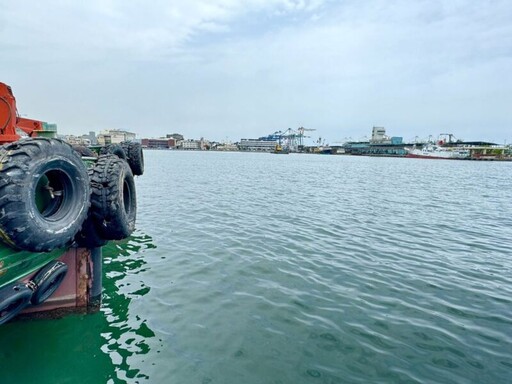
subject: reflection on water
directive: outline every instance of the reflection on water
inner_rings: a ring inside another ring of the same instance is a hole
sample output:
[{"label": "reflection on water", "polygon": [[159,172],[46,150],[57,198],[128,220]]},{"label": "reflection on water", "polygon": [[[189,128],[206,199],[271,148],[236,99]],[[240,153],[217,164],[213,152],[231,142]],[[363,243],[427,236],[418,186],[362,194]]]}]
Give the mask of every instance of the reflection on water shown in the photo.
[{"label": "reflection on water", "polygon": [[147,325],[143,314],[132,314],[129,307],[133,301],[141,299],[149,290],[142,282],[142,274],[146,272],[147,264],[144,260],[145,251],[154,247],[149,236],[137,232],[125,241],[109,244],[103,248],[104,266],[104,284],[103,303],[100,312],[90,315],[75,315],[56,320],[36,320],[12,322],[0,327],[0,380],[1,384],[18,383],[89,383],[94,384],[105,383],[142,382],[149,378],[143,367],[150,367],[144,356],[159,343],[154,334]]},{"label": "reflection on water", "polygon": [[156,349],[158,344],[153,331],[148,326],[143,313],[130,314],[130,306],[132,301],[141,300],[151,289],[144,284],[142,275],[149,270],[145,259],[145,250],[155,248],[149,236],[137,232],[127,240],[107,245],[103,250],[105,279],[104,284],[103,304],[101,311],[104,315],[108,325],[101,335],[106,342],[100,349],[109,356],[115,368],[115,378],[108,382],[131,381],[139,382],[149,378],[143,367],[151,366],[146,360],[147,353],[152,349]]}]

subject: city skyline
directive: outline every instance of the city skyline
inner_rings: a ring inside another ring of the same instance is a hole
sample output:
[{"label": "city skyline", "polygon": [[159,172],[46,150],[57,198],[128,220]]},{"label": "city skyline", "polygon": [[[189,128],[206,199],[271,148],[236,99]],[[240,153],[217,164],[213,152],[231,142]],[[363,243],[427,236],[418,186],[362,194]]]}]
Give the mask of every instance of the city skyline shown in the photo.
[{"label": "city skyline", "polygon": [[146,4],[94,1],[82,4],[56,2],[5,2],[0,18],[4,33],[0,34],[2,81],[10,85],[19,101],[18,110],[22,115],[58,124],[61,132],[76,134],[116,127],[134,132],[140,137],[156,137],[169,130],[178,130],[190,137],[208,137],[215,141],[263,136],[276,131],[304,126],[331,143],[368,136],[372,126],[384,126],[390,134],[409,139],[449,132],[464,140],[481,140],[502,143],[512,141],[512,117],[510,113],[512,80],[508,74],[511,65],[512,7],[508,1],[476,2],[461,0],[452,2],[358,1],[249,0],[243,3],[230,0],[198,1],[168,3],[162,0]]}]

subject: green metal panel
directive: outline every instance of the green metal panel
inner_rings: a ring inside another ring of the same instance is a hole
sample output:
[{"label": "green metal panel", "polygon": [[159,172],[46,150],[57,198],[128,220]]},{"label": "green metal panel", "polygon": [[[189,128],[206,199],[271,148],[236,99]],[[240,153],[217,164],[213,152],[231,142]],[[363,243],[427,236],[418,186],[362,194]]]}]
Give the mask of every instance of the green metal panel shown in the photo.
[{"label": "green metal panel", "polygon": [[31,273],[39,269],[50,261],[56,259],[64,254],[67,249],[60,249],[45,253],[37,253],[25,251],[18,251],[6,245],[0,244],[0,287],[10,283],[21,279]]},{"label": "green metal panel", "polygon": [[43,129],[46,131],[50,131],[57,132],[57,124],[51,123],[49,123],[43,122]]}]

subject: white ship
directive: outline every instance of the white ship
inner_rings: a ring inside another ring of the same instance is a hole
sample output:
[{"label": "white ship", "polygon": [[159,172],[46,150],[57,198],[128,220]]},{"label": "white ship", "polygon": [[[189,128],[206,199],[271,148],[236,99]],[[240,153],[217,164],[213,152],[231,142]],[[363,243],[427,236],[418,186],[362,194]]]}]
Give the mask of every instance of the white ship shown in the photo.
[{"label": "white ship", "polygon": [[407,153],[406,157],[413,158],[444,159],[464,159],[470,157],[470,150],[466,148],[454,146],[446,147],[434,144],[427,144],[419,148],[415,147],[406,149],[408,153]]}]

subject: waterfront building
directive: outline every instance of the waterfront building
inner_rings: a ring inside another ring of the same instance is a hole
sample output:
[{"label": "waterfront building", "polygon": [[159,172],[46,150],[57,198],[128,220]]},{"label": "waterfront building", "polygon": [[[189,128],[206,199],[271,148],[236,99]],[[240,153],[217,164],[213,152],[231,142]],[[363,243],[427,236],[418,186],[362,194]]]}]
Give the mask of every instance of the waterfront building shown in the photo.
[{"label": "waterfront building", "polygon": [[97,138],[98,144],[102,145],[115,144],[119,144],[126,141],[134,141],[137,134],[126,131],[117,129],[113,129],[111,130],[105,130],[100,133]]},{"label": "waterfront building", "polygon": [[238,147],[236,144],[230,143],[217,143],[213,148],[218,151],[238,151]]},{"label": "waterfront building", "polygon": [[369,143],[372,144],[384,144],[384,145],[388,144],[399,145],[403,143],[403,138],[401,137],[390,137],[386,135],[386,131],[384,127],[373,127],[372,132],[372,137]]},{"label": "waterfront building", "polygon": [[395,144],[391,143],[381,143],[359,142],[348,142],[343,145],[343,149],[345,154],[356,155],[379,156],[405,156],[407,152],[406,151],[406,145],[402,143]]},{"label": "waterfront building", "polygon": [[168,134],[167,133],[166,138],[172,138],[176,140],[176,142],[185,140],[184,139],[184,136],[182,134],[176,133],[172,133],[174,134]]},{"label": "waterfront building", "polygon": [[81,136],[69,135],[59,135],[60,138],[72,145],[83,145],[87,146],[92,144],[88,136],[86,135]]},{"label": "waterfront building", "polygon": [[176,140],[173,138],[160,138],[152,139],[144,138],[146,139],[142,139],[141,143],[142,147],[146,148],[157,149],[172,149],[176,147]]},{"label": "waterfront building", "polygon": [[376,127],[374,126],[372,130],[372,135],[371,142],[383,142],[387,140],[388,138],[386,135],[386,131],[384,127]]},{"label": "waterfront building", "polygon": [[382,156],[405,156],[407,153],[406,149],[407,145],[403,142],[403,138],[395,136],[393,137],[386,136],[386,131],[384,127],[376,127],[374,126],[372,130],[372,135],[369,141],[346,142],[338,153],[343,153],[353,155]]},{"label": "waterfront building", "polygon": [[279,142],[271,140],[251,139],[241,139],[239,145],[239,149],[242,151],[270,152],[273,151],[278,143]]},{"label": "waterfront building", "polygon": [[97,139],[96,135],[94,131],[89,131],[89,133],[87,134],[83,134],[81,137],[84,143],[88,141],[91,145],[96,145],[97,143]]},{"label": "waterfront building", "polygon": [[59,135],[57,136],[72,145],[85,145],[83,146],[96,145],[97,141],[95,133],[92,131],[88,133],[90,134],[84,134],[79,136],[73,135]]},{"label": "waterfront building", "polygon": [[201,142],[200,140],[196,140],[188,139],[189,140],[184,140],[179,143],[178,147],[179,147],[184,150],[200,150],[201,148]]}]

